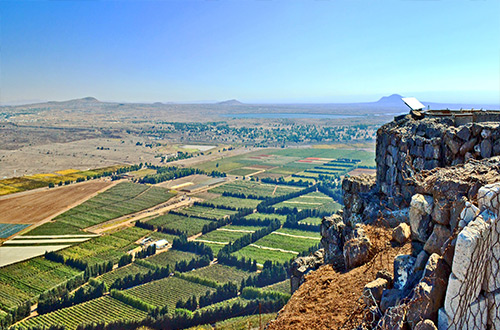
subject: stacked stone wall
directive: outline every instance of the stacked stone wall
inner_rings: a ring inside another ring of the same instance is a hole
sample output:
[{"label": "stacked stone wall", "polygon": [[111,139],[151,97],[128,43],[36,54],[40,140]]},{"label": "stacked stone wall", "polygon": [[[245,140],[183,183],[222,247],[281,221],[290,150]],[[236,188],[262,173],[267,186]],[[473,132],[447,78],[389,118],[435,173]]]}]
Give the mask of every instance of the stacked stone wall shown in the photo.
[{"label": "stacked stone wall", "polygon": [[462,125],[457,125],[456,121],[449,118],[425,118],[417,121],[409,115],[397,121],[389,123],[381,127],[377,133],[376,159],[377,167],[377,186],[388,208],[395,209],[408,207],[412,196],[416,193],[415,175],[424,170],[430,170],[440,167],[446,167],[461,164],[471,159],[482,159],[500,155],[500,127],[498,122],[469,123]]}]

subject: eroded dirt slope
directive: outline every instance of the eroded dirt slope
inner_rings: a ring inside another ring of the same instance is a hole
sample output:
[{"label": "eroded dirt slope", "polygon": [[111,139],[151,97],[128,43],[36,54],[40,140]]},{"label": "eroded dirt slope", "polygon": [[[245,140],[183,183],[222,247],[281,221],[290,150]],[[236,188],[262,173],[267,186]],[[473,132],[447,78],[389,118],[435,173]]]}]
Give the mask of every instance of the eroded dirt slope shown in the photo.
[{"label": "eroded dirt slope", "polygon": [[336,272],[330,265],[325,265],[307,275],[305,283],[295,292],[287,304],[279,313],[277,319],[271,322],[267,329],[279,330],[286,329],[353,329],[361,320],[365,306],[361,297],[363,288],[365,284],[375,279],[376,273],[380,270],[385,269],[392,273],[394,257],[399,254],[407,254],[410,250],[410,244],[400,247],[393,247],[389,244],[391,229],[367,226],[365,229],[375,247],[376,254],[370,262],[359,267],[343,273]]}]

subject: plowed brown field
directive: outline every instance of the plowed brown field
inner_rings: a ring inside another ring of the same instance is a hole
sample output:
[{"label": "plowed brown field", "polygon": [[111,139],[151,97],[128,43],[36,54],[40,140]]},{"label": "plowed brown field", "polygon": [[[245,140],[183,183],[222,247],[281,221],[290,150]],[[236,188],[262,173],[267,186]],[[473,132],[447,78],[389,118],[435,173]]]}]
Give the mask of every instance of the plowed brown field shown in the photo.
[{"label": "plowed brown field", "polygon": [[99,192],[109,188],[117,183],[103,180],[93,180],[91,181],[60,187],[27,192],[23,193],[6,196],[0,200],[0,223],[27,224],[34,224],[43,220],[47,220],[73,207],[94,196]]}]

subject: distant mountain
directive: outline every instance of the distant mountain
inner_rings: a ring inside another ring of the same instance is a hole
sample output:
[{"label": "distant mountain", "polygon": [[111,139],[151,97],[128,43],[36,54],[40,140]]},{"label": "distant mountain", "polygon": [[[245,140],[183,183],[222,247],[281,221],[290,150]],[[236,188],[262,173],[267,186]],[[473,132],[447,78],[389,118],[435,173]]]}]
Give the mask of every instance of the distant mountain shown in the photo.
[{"label": "distant mountain", "polygon": [[381,105],[400,105],[404,102],[401,99],[404,97],[398,94],[391,94],[393,95],[381,97],[378,101],[374,102],[375,103]]},{"label": "distant mountain", "polygon": [[230,99],[232,100],[221,101],[223,102],[219,102],[216,104],[223,105],[241,105],[245,104],[235,99]]},{"label": "distant mountain", "polygon": [[83,97],[85,98],[74,99],[63,101],[50,101],[46,103],[53,104],[80,104],[85,103],[83,104],[94,103],[101,103],[100,101],[93,97]]}]

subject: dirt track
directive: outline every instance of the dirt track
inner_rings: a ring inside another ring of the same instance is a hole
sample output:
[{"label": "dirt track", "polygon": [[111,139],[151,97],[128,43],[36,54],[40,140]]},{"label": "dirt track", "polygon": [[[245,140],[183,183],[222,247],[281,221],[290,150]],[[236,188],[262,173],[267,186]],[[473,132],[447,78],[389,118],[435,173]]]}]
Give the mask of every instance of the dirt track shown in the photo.
[{"label": "dirt track", "polygon": [[0,223],[26,224],[34,224],[53,217],[75,206],[116,184],[117,181],[113,182],[101,180],[93,180],[91,181],[54,188],[46,190],[46,189],[18,194],[9,195],[0,200]]}]

